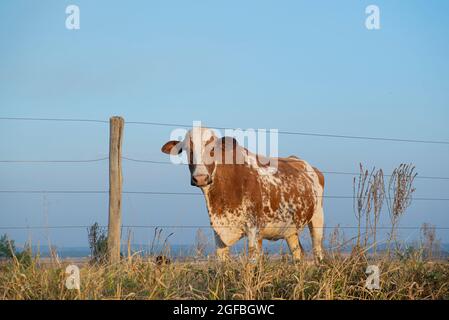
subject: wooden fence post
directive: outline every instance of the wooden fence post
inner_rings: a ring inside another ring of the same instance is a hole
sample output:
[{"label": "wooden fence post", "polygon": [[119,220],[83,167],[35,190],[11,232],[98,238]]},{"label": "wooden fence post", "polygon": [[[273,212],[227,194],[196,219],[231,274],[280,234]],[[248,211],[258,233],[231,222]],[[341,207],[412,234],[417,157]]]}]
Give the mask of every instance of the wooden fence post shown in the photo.
[{"label": "wooden fence post", "polygon": [[109,166],[109,210],[108,233],[108,258],[110,263],[118,263],[120,260],[120,249],[121,227],[121,214],[122,178],[122,163],[121,159],[122,147],[122,142],[124,126],[124,119],[121,117],[115,116],[110,118],[110,131]]}]

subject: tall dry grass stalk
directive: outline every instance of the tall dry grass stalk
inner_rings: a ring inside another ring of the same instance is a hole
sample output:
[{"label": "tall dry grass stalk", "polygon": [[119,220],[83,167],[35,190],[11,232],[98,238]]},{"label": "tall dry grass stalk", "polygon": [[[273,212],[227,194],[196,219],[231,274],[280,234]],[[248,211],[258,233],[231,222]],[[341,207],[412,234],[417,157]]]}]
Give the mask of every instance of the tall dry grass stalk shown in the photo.
[{"label": "tall dry grass stalk", "polygon": [[[396,250],[400,249],[397,240],[397,230],[400,219],[405,213],[412,201],[412,196],[415,191],[414,180],[417,175],[415,168],[412,164],[400,164],[399,167],[395,168],[388,181],[386,181],[382,169],[376,170],[375,168],[370,171],[364,169],[362,163],[359,166],[359,176],[353,179],[354,203],[354,210],[358,225],[357,232],[357,240],[353,251],[362,250],[369,245],[373,248],[375,254],[377,251],[377,230],[384,203],[386,203],[388,209],[390,221],[390,231],[387,242],[388,253],[390,253],[392,243],[396,243]],[[370,238],[372,238],[372,242],[370,245]]]},{"label": "tall dry grass stalk", "polygon": [[436,231],[436,227],[428,223],[423,223],[421,227],[421,241],[423,253],[426,259],[431,260],[435,258],[440,258],[441,248],[441,240],[437,238]]},{"label": "tall dry grass stalk", "polygon": [[[386,200],[390,216],[391,228],[388,244],[389,250],[392,242],[396,240],[397,232],[397,227],[400,219],[404,214],[406,210],[410,205],[412,200],[412,196],[416,189],[414,188],[413,184],[417,174],[414,172],[415,168],[412,164],[402,164],[393,171],[388,184]],[[398,247],[396,244],[396,250]]]},{"label": "tall dry grass stalk", "polygon": [[[374,252],[376,252],[377,246],[377,228],[385,197],[385,190],[384,175],[382,169],[377,170],[374,168],[370,171],[364,169],[361,163],[359,167],[360,172],[358,177],[353,179],[354,201],[354,209],[358,225],[357,234],[356,249],[359,250],[368,247],[371,236],[373,239],[373,246]],[[362,220],[364,220],[364,230],[362,230]],[[361,240],[363,234],[363,244]]]},{"label": "tall dry grass stalk", "polygon": [[372,203],[373,213],[373,227],[372,231],[373,237],[373,244],[374,254],[378,253],[377,252],[377,228],[385,198],[385,188],[384,175],[382,169],[381,169],[373,173],[372,177],[372,181],[369,192]]}]

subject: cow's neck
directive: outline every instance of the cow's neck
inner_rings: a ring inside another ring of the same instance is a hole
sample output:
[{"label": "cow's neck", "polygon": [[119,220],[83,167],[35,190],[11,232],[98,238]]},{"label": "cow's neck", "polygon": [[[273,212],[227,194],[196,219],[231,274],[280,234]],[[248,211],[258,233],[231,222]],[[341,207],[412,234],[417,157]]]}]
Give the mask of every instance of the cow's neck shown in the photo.
[{"label": "cow's neck", "polygon": [[259,190],[252,190],[257,187],[257,173],[255,169],[245,164],[238,165],[234,165],[217,165],[212,178],[212,183],[206,187],[202,188],[205,198],[208,211],[210,217],[221,217],[240,209],[244,203],[245,198],[249,200],[252,195]]}]

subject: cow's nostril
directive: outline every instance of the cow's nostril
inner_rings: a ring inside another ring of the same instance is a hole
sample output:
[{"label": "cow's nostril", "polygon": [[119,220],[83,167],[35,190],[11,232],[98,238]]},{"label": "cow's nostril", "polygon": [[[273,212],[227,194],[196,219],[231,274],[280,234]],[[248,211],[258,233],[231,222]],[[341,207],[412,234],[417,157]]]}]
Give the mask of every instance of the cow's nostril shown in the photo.
[{"label": "cow's nostril", "polygon": [[197,176],[192,176],[192,181],[195,185],[200,186],[204,186],[208,184],[210,179],[209,180],[209,175],[195,175]]}]

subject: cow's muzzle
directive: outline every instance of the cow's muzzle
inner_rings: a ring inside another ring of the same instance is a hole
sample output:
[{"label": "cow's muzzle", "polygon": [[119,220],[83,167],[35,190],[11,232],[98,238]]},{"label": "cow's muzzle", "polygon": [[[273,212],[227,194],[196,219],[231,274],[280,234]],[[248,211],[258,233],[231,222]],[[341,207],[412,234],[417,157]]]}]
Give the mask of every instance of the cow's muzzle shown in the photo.
[{"label": "cow's muzzle", "polygon": [[212,183],[212,180],[210,176],[211,175],[205,174],[201,175],[196,175],[191,177],[191,185],[194,186],[200,187],[204,187]]}]

